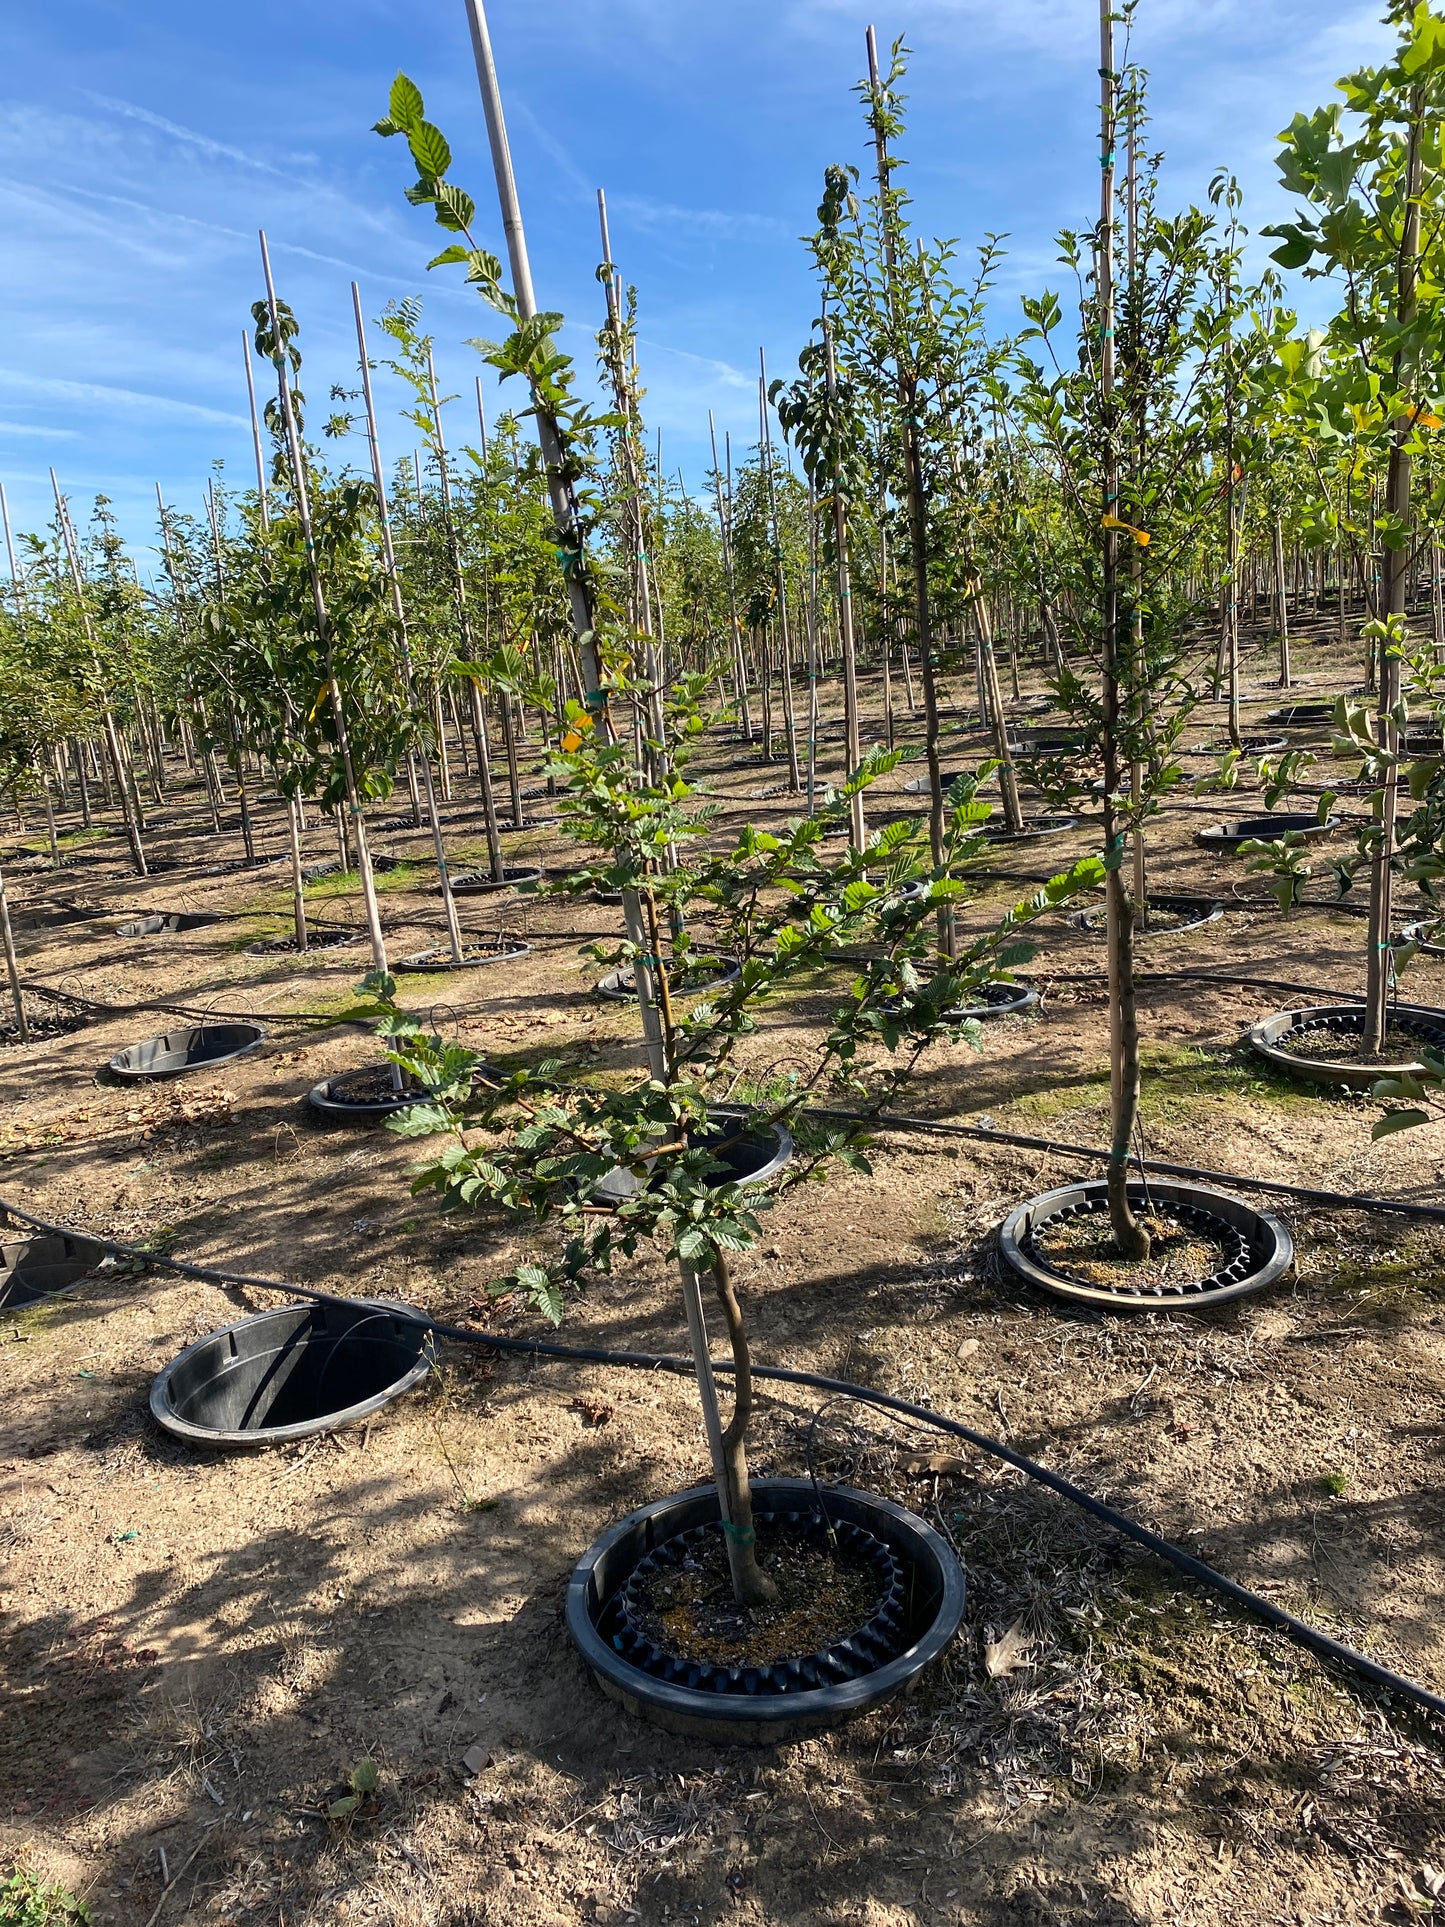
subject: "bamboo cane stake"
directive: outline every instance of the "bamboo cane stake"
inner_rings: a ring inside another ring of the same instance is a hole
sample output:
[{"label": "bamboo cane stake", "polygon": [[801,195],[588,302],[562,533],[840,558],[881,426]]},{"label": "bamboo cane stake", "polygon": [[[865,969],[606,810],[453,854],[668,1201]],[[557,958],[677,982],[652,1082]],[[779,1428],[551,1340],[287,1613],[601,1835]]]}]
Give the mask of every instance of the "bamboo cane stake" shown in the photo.
[{"label": "bamboo cane stake", "polygon": [[[925,751],[930,783],[930,843],[935,866],[941,870],[944,862],[944,799],[939,750],[939,723],[927,562],[927,518],[918,434],[916,380],[908,359],[898,293],[899,270],[894,224],[891,214],[891,161],[888,151],[875,35],[871,24],[866,33],[871,107],[873,112],[880,213],[891,321],[895,340],[896,372],[902,431],[909,540],[912,554],[915,615],[925,713]],[[938,907],[938,942],[943,956],[954,957],[957,945],[955,918],[951,899]]]},{"label": "bamboo cane stake", "polygon": [[[849,777],[856,773],[862,759],[858,701],[856,651],[846,503],[843,498],[841,475],[835,475],[831,492],[843,672],[846,757]],[[838,392],[831,317],[823,316],[826,382],[830,408],[836,407]],[[850,800],[850,835],[854,851],[861,851],[867,839],[863,796],[860,790]]]},{"label": "bamboo cane stake", "polygon": [[736,700],[738,705],[743,743],[751,744],[754,738],[745,655],[737,610],[735,578],[729,517],[724,505],[722,472],[719,465],[713,411],[709,409],[708,416],[714,484],[727,598]]},{"label": "bamboo cane stake", "polygon": [[759,349],[759,419],[765,490],[775,561],[781,678],[790,790],[797,792],[802,786],[798,754],[796,723],[792,683],[792,657],[786,577],[776,496],[770,415],[767,392],[765,354]]},{"label": "bamboo cane stake", "polygon": [[[358,871],[374,966],[380,972],[387,972],[388,963],[360,797],[357,787],[343,702],[336,672],[334,651],[323,582],[316,553],[304,461],[292,399],[277,300],[264,229],[259,237],[279,397],[290,464],[294,501],[303,542],[318,638],[325,658],[328,696],[333,717],[347,803],[357,844]],[[394,1087],[401,1089],[400,1068],[392,1066]]]},{"label": "bamboo cane stake", "polygon": [[[382,461],[359,285],[353,280],[351,288],[369,450],[377,502],[384,566],[387,574],[404,669],[405,697],[409,711],[415,715],[417,708],[405,610],[395,551]],[[416,760],[420,771],[427,818],[431,830],[453,962],[462,962],[462,947],[456,907],[437,808],[430,758],[423,746]]]},{"label": "bamboo cane stake", "polygon": [[[134,866],[139,877],[147,877],[148,869],[142,845],[142,834],[138,809],[128,784],[119,735],[108,699],[101,695],[100,706],[103,731],[109,760],[112,766]],[[51,466],[50,473],[58,520],[67,555],[70,573],[98,686],[103,682],[103,674],[88,601],[80,568],[78,547],[65,499],[61,494],[55,469]]]},{"label": "bamboo cane stake", "polygon": [[[449,468],[432,354],[428,345],[428,378],[444,528],[453,578],[453,592],[462,660],[472,662],[475,652],[466,584],[454,516]],[[478,760],[491,874],[494,881],[501,884],[505,875],[497,824],[489,742],[484,707],[476,674],[467,675]]]},{"label": "bamboo cane stake", "polygon": [[[229,699],[224,704],[230,747],[231,766],[237,787],[243,845],[248,864],[255,863],[255,849],[246,776],[234,704]],[[213,480],[208,480],[207,491],[208,516],[212,535],[214,566],[218,607],[224,602],[225,590],[224,565],[221,532]]]}]

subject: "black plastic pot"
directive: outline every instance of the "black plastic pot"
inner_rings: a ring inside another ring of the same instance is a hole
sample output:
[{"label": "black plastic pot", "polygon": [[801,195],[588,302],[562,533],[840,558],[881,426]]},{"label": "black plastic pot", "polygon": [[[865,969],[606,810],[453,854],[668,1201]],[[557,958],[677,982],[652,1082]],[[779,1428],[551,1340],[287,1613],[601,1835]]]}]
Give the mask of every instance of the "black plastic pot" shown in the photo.
[{"label": "black plastic pot", "polygon": [[604,1693],[647,1721],[677,1733],[727,1744],[779,1744],[825,1731],[878,1706],[915,1681],[946,1649],[960,1628],[965,1604],[965,1576],[948,1542],[921,1518],[885,1498],[845,1487],[815,1489],[808,1479],[755,1479],[751,1485],[756,1519],[794,1520],[807,1531],[821,1508],[833,1528],[856,1527],[883,1543],[904,1577],[898,1629],[880,1652],[871,1640],[842,1641],[823,1654],[768,1668],[702,1668],[675,1659],[661,1664],[647,1651],[630,1656],[620,1595],[639,1562],[678,1534],[719,1523],[716,1488],[699,1487],[655,1502],[623,1518],[589,1548],[571,1574],[566,1605],[567,1629]]},{"label": "black plastic pot", "polygon": [[[1039,1004],[1041,994],[1032,987],[1016,982],[997,981],[983,985],[977,993],[980,1002],[953,1007],[944,1013],[948,1021],[959,1022],[970,1019],[981,1021],[1021,1014]],[[884,1007],[893,1010],[902,1009],[902,999],[886,999]]]},{"label": "black plastic pot", "polygon": [[172,1076],[213,1068],[233,1060],[256,1048],[268,1034],[260,1024],[241,1021],[179,1028],[125,1048],[110,1059],[109,1070],[118,1077],[131,1080],[152,1077]]},{"label": "black plastic pot", "polygon": [[[784,1168],[791,1160],[794,1148],[792,1135],[780,1124],[734,1136],[745,1113],[735,1106],[709,1106],[707,1128],[690,1130],[687,1138],[691,1147],[712,1149],[724,1167],[726,1176],[714,1176],[713,1182],[731,1182],[747,1187],[762,1183]],[[633,1195],[650,1180],[629,1167],[618,1167],[599,1182],[591,1195],[597,1202],[612,1206]],[[642,1160],[649,1170],[653,1160]]]},{"label": "black plastic pot", "polygon": [[[1190,912],[1195,913],[1191,919],[1172,926],[1151,931],[1146,923],[1135,922],[1135,936],[1177,936],[1222,919],[1225,913],[1225,905],[1214,900],[1161,894],[1148,897],[1149,907],[1186,916]],[[1106,926],[1106,911],[1103,905],[1092,905],[1070,913],[1067,920],[1073,927],[1096,934],[1102,933]]]},{"label": "black plastic pot", "polygon": [[515,960],[530,953],[532,947],[525,942],[515,941],[493,944],[483,944],[463,939],[463,955],[460,961],[453,959],[449,946],[437,945],[397,961],[392,967],[397,974],[474,969]]},{"label": "black plastic pot", "polygon": [[1055,727],[1026,729],[1023,733],[1023,754],[1030,756],[1071,756],[1078,757],[1097,753],[1098,743],[1088,732],[1076,729]]},{"label": "black plastic pot", "polygon": [[1293,1260],[1292,1239],[1286,1224],[1272,1212],[1259,1210],[1236,1197],[1203,1185],[1150,1177],[1147,1188],[1134,1181],[1127,1186],[1129,1199],[1135,1210],[1147,1210],[1151,1202],[1181,1217],[1191,1213],[1226,1235],[1235,1248],[1233,1258],[1210,1278],[1166,1286],[1112,1289],[1070,1277],[1032,1250],[1034,1235],[1040,1227],[1064,1217],[1107,1209],[1107,1185],[1102,1179],[1075,1183],[1041,1194],[1013,1210],[999,1231],[1001,1254],[1014,1272],[1038,1287],[1068,1299],[1116,1309],[1214,1305],[1263,1289],[1283,1276]]},{"label": "black plastic pot", "polygon": [[[421,1086],[407,1085],[401,1091],[387,1090],[385,1095],[370,1094],[380,1072],[389,1078],[391,1065],[382,1063],[360,1066],[320,1081],[308,1091],[307,1102],[312,1108],[330,1117],[354,1123],[378,1120],[427,1100],[428,1094]],[[491,1075],[483,1066],[478,1075]]]},{"label": "black plastic pot", "polygon": [[1266,718],[1268,722],[1287,728],[1317,728],[1327,726],[1334,720],[1335,703],[1325,701],[1310,701],[1281,707],[1269,711]]},{"label": "black plastic pot", "polygon": [[290,1442],[364,1419],[419,1383],[430,1369],[434,1353],[427,1329],[402,1315],[410,1308],[381,1301],[364,1301],[344,1307],[310,1303],[267,1310],[191,1344],[154,1379],[150,1395],[150,1412],[163,1428],[190,1443],[231,1448]]},{"label": "black plastic pot", "polygon": [[[924,773],[905,782],[902,787],[904,792],[911,795],[922,795],[930,793],[930,778]],[[952,769],[940,772],[941,782],[945,794],[953,783],[963,776],[973,775],[975,771]],[[1023,745],[1017,741],[1010,740],[1008,747],[1011,754],[1016,755],[1023,753]]]},{"label": "black plastic pot", "polygon": [[[1250,1028],[1249,1041],[1253,1048],[1278,1068],[1309,1083],[1366,1090],[1379,1080],[1421,1070],[1419,1061],[1361,1064],[1311,1057],[1279,1047],[1286,1036],[1318,1029],[1346,1035],[1363,1035],[1365,1016],[1363,1005],[1302,1007],[1277,1013]],[[1445,1050],[1445,1011],[1426,1007],[1391,1004],[1388,1015],[1389,1023],[1439,1050]]]},{"label": "black plastic pot", "polygon": [[1025,819],[1021,831],[1012,831],[1001,817],[992,817],[976,826],[977,832],[989,842],[1021,843],[1066,832],[1078,827],[1078,816],[1066,816]]},{"label": "black plastic pot", "polygon": [[[693,957],[685,970],[669,972],[669,988],[673,995],[698,996],[708,994],[737,980],[741,974],[741,965],[737,958],[721,954]],[[595,987],[597,995],[615,1001],[635,1001],[637,993],[634,973],[630,968],[624,967],[605,975]]]},{"label": "black plastic pot", "polygon": [[1262,815],[1232,818],[1201,830],[1195,840],[1204,847],[1224,851],[1232,851],[1247,840],[1276,841],[1292,832],[1307,840],[1318,839],[1338,828],[1340,819],[1332,814],[1322,825],[1315,814],[1283,812],[1273,812]]},{"label": "black plastic pot", "polygon": [[144,938],[152,936],[177,934],[211,925],[224,920],[222,913],[150,913],[116,927],[116,935],[126,939]]},{"label": "black plastic pot", "polygon": [[22,1236],[0,1244],[0,1310],[13,1310],[66,1293],[84,1280],[105,1256],[101,1245],[66,1234]]},{"label": "black plastic pot", "polygon": [[495,894],[541,879],[543,873],[540,867],[530,866],[505,867],[500,881],[484,871],[466,871],[450,877],[453,896],[484,895]]},{"label": "black plastic pot", "polygon": [[[359,930],[322,930],[308,929],[306,956],[315,951],[324,952],[338,948],[354,946],[366,940],[366,933]],[[301,955],[294,935],[265,938],[246,946],[244,954],[251,957],[267,957],[281,955]]]},{"label": "black plastic pot", "polygon": [[[1278,754],[1288,748],[1288,740],[1282,737],[1246,736],[1241,739],[1241,753],[1252,755]],[[1184,755],[1197,758],[1217,757],[1225,754],[1234,747],[1228,740],[1190,745],[1182,751]]]}]

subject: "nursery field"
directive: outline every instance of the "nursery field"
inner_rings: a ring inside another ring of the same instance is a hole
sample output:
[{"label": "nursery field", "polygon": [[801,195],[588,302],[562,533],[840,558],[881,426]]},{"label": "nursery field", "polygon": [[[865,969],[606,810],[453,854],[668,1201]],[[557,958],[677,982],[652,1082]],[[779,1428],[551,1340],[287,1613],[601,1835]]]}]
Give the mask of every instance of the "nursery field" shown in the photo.
[{"label": "nursery field", "polygon": [[[812,1474],[897,1497],[952,1539],[970,1585],[961,1635],[913,1693],[850,1726],[778,1751],[681,1738],[643,1726],[603,1697],[564,1633],[561,1600],[574,1559],[611,1518],[709,1475],[689,1379],[446,1345],[422,1387],[357,1426],[290,1446],[224,1455],[171,1438],[145,1410],[153,1373],[192,1340],[277,1299],[115,1262],[71,1294],[10,1315],[1,1333],[5,1648],[0,1784],[6,1842],[88,1899],[96,1922],[715,1920],[1066,1922],[1369,1921],[1426,1916],[1441,1855],[1442,1748],[1416,1715],[1284,1642],[985,1455],[840,1399],[764,1385],[751,1443],[754,1476]],[[1218,1308],[1111,1314],[1037,1293],[1000,1268],[994,1233],[1014,1201],[1076,1175],[1077,1160],[919,1131],[882,1130],[873,1172],[789,1192],[734,1267],[757,1357],[904,1394],[1014,1445],[1411,1679],[1445,1687],[1439,1454],[1445,1431],[1445,1226],[1285,1202],[1298,1253],[1288,1282]],[[78,843],[64,869],[11,873],[15,925],[33,1010],[77,1025],[0,1058],[0,1194],[39,1217],[234,1271],[416,1305],[444,1321],[519,1335],[546,1329],[534,1312],[486,1297],[532,1236],[405,1201],[409,1143],[308,1113],[308,1087],[368,1057],[366,1026],[338,1020],[362,967],[355,947],[276,960],[244,949],[285,922],[257,872],[233,872],[181,767],[150,840],[171,869],[142,884],[114,838]],[[1301,1086],[1250,1055],[1241,1031],[1282,1001],[1261,979],[1347,993],[1357,980],[1360,920],[1319,901],[1285,912],[1239,859],[1201,850],[1194,804],[1167,810],[1150,843],[1154,876],[1226,906],[1205,928],[1139,940],[1149,1157],[1346,1192],[1439,1201],[1439,1126],[1371,1142],[1369,1099]],[[1037,930],[1037,1010],[932,1053],[909,1112],[1082,1145],[1106,1142],[1109,1088],[1102,939],[1056,914]],[[402,998],[506,1072],[549,1058],[601,1082],[638,1062],[638,1013],[597,999],[579,942],[621,930],[615,904],[507,895],[468,924],[524,934],[531,953],[477,972],[403,980]],[[211,1074],[126,1088],[100,1067],[155,1024],[154,1004],[264,1016],[266,1045]],[[676,1272],[643,1253],[572,1302],[567,1343],[677,1353]],[[380,879],[388,942],[399,952],[435,934],[423,832],[397,827],[375,842],[408,864]],[[791,804],[755,757],[720,739],[693,772],[726,813],[781,827]],[[847,985],[843,963],[794,988],[742,1049],[752,1072],[785,1064]],[[970,886],[962,932],[1058,865],[1024,844]],[[116,924],[152,909],[217,912],[224,920],[177,934],[125,941]],[[356,921],[347,883],[313,883],[316,925]],[[1445,965],[1417,956],[1405,983],[1420,1004],[1445,1002]],[[869,799],[875,818],[905,808],[904,767]],[[527,859],[555,865],[566,849],[545,829],[523,839]],[[361,1761],[375,1763],[375,1787],[344,1807]],[[1325,694],[1325,648],[1298,666]]]},{"label": "nursery field", "polygon": [[0,1927],[670,1927],[725,1920],[765,1927],[1348,1927],[1445,1918],[1445,439],[1445,14],[1391,8],[1392,51],[1284,129],[1275,156],[1293,218],[1251,237],[1233,175],[1169,211],[1130,8],[1099,7],[1098,149],[1051,288],[1005,301],[1005,238],[929,240],[908,198],[907,47],[866,32],[854,160],[828,163],[804,247],[818,310],[785,377],[758,351],[754,443],[709,416],[705,475],[674,474],[644,413],[642,295],[623,278],[600,190],[592,368],[560,348],[577,325],[538,299],[483,0],[465,0],[506,262],[414,80],[398,71],[371,131],[402,166],[395,189],[480,308],[482,378],[444,395],[416,294],[373,314],[350,283],[356,386],[334,380],[325,422],[263,223],[243,364],[255,482],[215,468],[137,543],[103,493],[80,524],[53,468],[44,530],[16,530],[0,495],[0,1831]]}]

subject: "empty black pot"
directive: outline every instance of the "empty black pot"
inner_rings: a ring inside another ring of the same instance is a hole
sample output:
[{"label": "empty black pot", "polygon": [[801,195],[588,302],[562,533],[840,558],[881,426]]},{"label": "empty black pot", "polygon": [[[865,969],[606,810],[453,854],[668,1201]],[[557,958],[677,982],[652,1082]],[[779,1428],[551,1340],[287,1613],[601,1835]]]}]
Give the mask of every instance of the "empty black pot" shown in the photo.
[{"label": "empty black pot", "polygon": [[1246,841],[1275,841],[1289,834],[1295,834],[1308,841],[1319,838],[1338,828],[1340,819],[1332,814],[1323,825],[1315,814],[1273,812],[1262,815],[1232,818],[1201,830],[1196,840],[1208,849],[1233,850]]},{"label": "empty black pot", "polygon": [[[724,1173],[711,1175],[709,1183],[733,1182],[743,1186],[756,1185],[775,1175],[790,1162],[794,1148],[792,1136],[780,1123],[763,1129],[739,1130],[744,1113],[735,1107],[709,1106],[707,1127],[689,1130],[688,1140],[691,1147],[710,1149],[724,1167]],[[596,1201],[613,1206],[637,1192],[647,1181],[627,1167],[618,1167],[599,1182],[592,1195]]]},{"label": "empty black pot", "polygon": [[13,1310],[64,1293],[86,1278],[104,1256],[102,1246],[67,1234],[23,1236],[0,1245],[0,1309]]},{"label": "empty black pot", "polygon": [[162,1427],[191,1443],[233,1448],[301,1439],[363,1419],[419,1383],[431,1367],[433,1352],[428,1330],[404,1315],[410,1308],[377,1300],[343,1306],[306,1303],[264,1311],[193,1343],[154,1379],[149,1410]]},{"label": "empty black pot", "polygon": [[110,1060],[109,1068],[117,1077],[132,1080],[149,1077],[171,1076],[214,1067],[233,1060],[257,1047],[267,1035],[264,1027],[249,1021],[182,1027],[125,1048]]},{"label": "empty black pot", "polygon": [[213,924],[224,920],[220,913],[187,913],[173,912],[147,914],[118,926],[115,934],[127,939],[176,934]]}]

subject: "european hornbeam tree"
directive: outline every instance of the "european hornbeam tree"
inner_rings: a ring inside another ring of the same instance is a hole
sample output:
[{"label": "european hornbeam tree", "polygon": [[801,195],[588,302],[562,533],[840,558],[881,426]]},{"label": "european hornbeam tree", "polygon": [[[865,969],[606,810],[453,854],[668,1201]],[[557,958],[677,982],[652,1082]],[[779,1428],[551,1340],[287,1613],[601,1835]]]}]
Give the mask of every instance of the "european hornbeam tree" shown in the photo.
[{"label": "european hornbeam tree", "polygon": [[[1140,1089],[1140,1045],[1134,973],[1134,933],[1142,905],[1142,864],[1128,864],[1130,838],[1139,840],[1162,795],[1182,778],[1174,750],[1190,709],[1187,654],[1201,609],[1186,591],[1183,568],[1218,501],[1217,478],[1208,465],[1216,428],[1211,386],[1219,363],[1231,352],[1232,317],[1216,298],[1220,266],[1212,218],[1195,208],[1169,216],[1157,208],[1158,157],[1133,156],[1130,201],[1121,209],[1118,188],[1127,115],[1137,113],[1141,76],[1116,68],[1115,17],[1105,0],[1101,11],[1100,212],[1091,230],[1061,236],[1062,260],[1076,282],[1077,327],[1067,341],[1062,303],[1053,292],[1023,302],[1029,325],[1019,339],[1011,397],[1023,433],[1056,489],[1049,574],[1070,610],[1069,639],[1056,687],[1059,698],[1101,750],[1110,1024],[1111,1110],[1108,1198],[1112,1235],[1124,1259],[1147,1258],[1151,1243],[1127,1196],[1127,1168],[1135,1147]],[[1083,780],[1055,780],[1035,765],[1036,781],[1050,781],[1061,801],[1083,798]]]},{"label": "european hornbeam tree", "polygon": [[1401,668],[1412,648],[1407,603],[1415,526],[1412,503],[1413,470],[1445,416],[1445,45],[1445,15],[1426,5],[1395,4],[1386,16],[1398,30],[1392,57],[1338,82],[1341,101],[1295,117],[1285,134],[1279,163],[1285,186],[1305,203],[1296,219],[1267,230],[1281,242],[1273,257],[1285,267],[1341,283],[1344,304],[1328,326],[1329,378],[1316,384],[1312,405],[1366,445],[1384,470],[1384,492],[1372,520],[1382,578],[1381,606],[1370,631],[1379,648],[1379,701],[1372,719],[1359,710],[1346,716],[1347,729],[1379,785],[1362,849],[1372,878],[1366,974],[1365,1051],[1378,1056],[1384,1040],[1392,972],[1391,909],[1406,702]]}]

